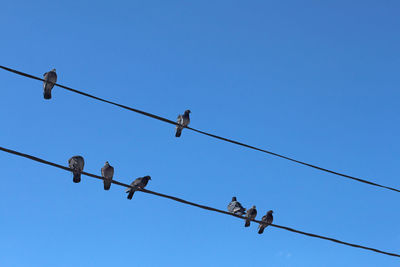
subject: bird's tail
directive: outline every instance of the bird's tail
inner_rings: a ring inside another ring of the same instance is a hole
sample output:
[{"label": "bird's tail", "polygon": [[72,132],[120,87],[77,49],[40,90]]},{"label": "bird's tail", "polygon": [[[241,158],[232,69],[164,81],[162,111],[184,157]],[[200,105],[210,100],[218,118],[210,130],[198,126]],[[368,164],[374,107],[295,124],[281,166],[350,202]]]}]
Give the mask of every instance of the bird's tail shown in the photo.
[{"label": "bird's tail", "polygon": [[73,175],[73,182],[75,183],[79,183],[81,180],[81,174],[78,172],[74,172]]},{"label": "bird's tail", "polygon": [[104,181],[104,190],[109,190],[111,186],[111,181],[105,180]]},{"label": "bird's tail", "polygon": [[129,192],[128,197],[127,195],[127,199],[131,200],[133,196],[135,191],[131,189]]},{"label": "bird's tail", "polygon": [[51,97],[51,90],[45,90],[44,93],[44,99],[48,99],[46,100],[51,99],[52,95]]},{"label": "bird's tail", "polygon": [[182,132],[182,128],[181,127],[177,127],[176,130],[176,134],[175,135],[176,137],[180,137]]},{"label": "bird's tail", "polygon": [[265,227],[264,226],[260,226],[259,229],[258,234],[262,234],[264,231]]},{"label": "bird's tail", "polygon": [[249,227],[250,225],[250,220],[246,220],[245,225],[245,227]]}]

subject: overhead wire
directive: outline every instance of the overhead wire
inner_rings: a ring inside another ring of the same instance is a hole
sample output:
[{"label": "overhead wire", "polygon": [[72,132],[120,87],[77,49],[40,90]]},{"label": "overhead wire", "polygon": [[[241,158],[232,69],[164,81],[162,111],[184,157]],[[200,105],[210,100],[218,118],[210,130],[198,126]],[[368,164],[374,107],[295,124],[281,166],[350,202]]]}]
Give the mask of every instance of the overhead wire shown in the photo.
[{"label": "overhead wire", "polygon": [[[389,256],[400,257],[400,254],[385,251],[361,245],[355,244],[324,236],[310,233],[298,230],[288,227],[275,224],[270,224],[270,226],[299,234],[321,239],[326,240],[344,245],[362,249],[371,251]],[[227,215],[246,220],[246,217],[238,215],[222,210],[207,206],[192,202],[176,197],[168,195],[145,189],[135,188],[135,190],[154,195],[164,198],[170,199],[181,203],[193,206],[203,209]],[[67,171],[72,172],[73,170],[65,166],[52,162],[43,159],[38,157],[20,152],[3,147],[0,147],[0,150],[5,152],[29,159],[38,162],[61,169]],[[93,174],[86,172],[81,172],[81,174],[97,179],[104,180],[104,178],[98,175]],[[132,186],[118,181],[113,179],[111,183],[128,188],[133,188]],[[250,220],[257,223],[262,223],[261,221],[253,219]]]},{"label": "overhead wire", "polygon": [[[382,188],[397,192],[400,192],[400,189],[388,186],[383,185],[363,179],[328,169],[315,165],[298,160],[276,153],[263,149],[240,142],[203,131],[188,126],[184,127],[195,132],[214,138],[234,144],[271,155],[284,159],[306,166],[325,172],[346,178],[373,186]],[[176,122],[160,116],[124,105],[108,100],[83,92],[79,90],[75,89],[57,83],[54,85],[59,87],[78,94],[103,102],[134,112],[174,125],[178,125]],[[0,69],[1,68],[5,70],[22,76],[41,81],[44,81],[44,79],[10,68],[0,65]]]}]

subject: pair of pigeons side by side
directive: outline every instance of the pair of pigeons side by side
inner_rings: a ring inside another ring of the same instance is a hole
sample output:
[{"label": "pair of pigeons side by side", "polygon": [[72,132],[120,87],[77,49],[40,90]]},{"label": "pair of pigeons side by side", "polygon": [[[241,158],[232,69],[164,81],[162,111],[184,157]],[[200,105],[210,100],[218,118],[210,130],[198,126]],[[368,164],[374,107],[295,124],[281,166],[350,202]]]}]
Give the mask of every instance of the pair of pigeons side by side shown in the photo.
[{"label": "pair of pigeons side by side", "polygon": [[[134,194],[137,189],[144,189],[151,178],[150,176],[143,176],[145,177],[140,177],[136,179],[131,183],[131,187],[126,190],[126,193],[128,193],[127,199],[131,200]],[[112,182],[112,180],[114,173],[114,168],[110,165],[108,161],[107,161],[101,170],[104,183],[104,190],[109,190]]]},{"label": "pair of pigeons side by side", "polygon": [[[77,155],[72,157],[68,160],[70,170],[71,169],[72,169],[73,175],[73,182],[78,184],[81,180],[81,174],[84,168],[84,158],[81,156]],[[111,186],[112,180],[114,173],[114,168],[110,165],[108,161],[106,161],[104,166],[101,169],[101,174],[103,178],[104,188],[104,190],[109,190]]]},{"label": "pair of pigeons side by side", "polygon": [[[78,184],[81,180],[81,174],[84,168],[84,157],[77,155],[79,156],[74,156],[70,158],[68,162],[69,166],[73,173],[73,182]],[[114,168],[110,165],[108,161],[106,161],[104,166],[101,169],[101,174],[103,178],[104,190],[108,190],[110,189],[114,173]],[[138,189],[144,189],[148,182],[152,178],[149,176],[143,176],[145,177],[140,177],[134,180],[131,184],[131,188],[129,188],[125,191],[128,193],[127,199],[132,199],[134,192]]]},{"label": "pair of pigeons side by side", "polygon": [[[232,201],[229,203],[227,208],[230,213],[241,216],[245,214],[246,211],[246,217],[245,227],[249,227],[250,225],[250,221],[255,219],[257,215],[257,213],[256,206],[253,205],[250,209],[246,210],[241,204],[242,203],[238,202],[236,197],[232,197]],[[258,229],[259,229],[258,234],[262,234],[265,228],[273,222],[273,211],[269,210],[266,215],[265,214],[262,218],[262,223],[260,223]]]}]

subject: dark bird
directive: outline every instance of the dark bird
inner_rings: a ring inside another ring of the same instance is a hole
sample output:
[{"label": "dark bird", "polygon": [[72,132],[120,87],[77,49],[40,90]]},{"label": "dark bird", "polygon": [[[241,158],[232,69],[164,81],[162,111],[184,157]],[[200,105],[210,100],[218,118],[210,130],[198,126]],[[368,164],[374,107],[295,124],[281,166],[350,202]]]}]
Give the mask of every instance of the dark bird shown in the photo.
[{"label": "dark bird", "polygon": [[190,110],[186,110],[183,115],[179,115],[177,119],[177,123],[178,125],[176,127],[176,132],[175,136],[180,138],[183,128],[188,126],[190,122],[190,118],[189,115],[191,112]]},{"label": "dark bird", "polygon": [[260,223],[258,229],[258,233],[261,234],[263,233],[265,228],[269,225],[272,224],[273,220],[273,211],[271,210],[269,210],[266,215],[265,214],[262,218],[262,223]]},{"label": "dark bird", "polygon": [[79,183],[81,180],[81,172],[83,171],[84,167],[84,158],[81,156],[74,156],[70,158],[68,162],[69,164],[69,168],[73,170],[73,182],[75,183]]},{"label": "dark bird", "polygon": [[44,77],[44,81],[43,85],[44,93],[43,91],[44,97],[44,99],[51,99],[51,92],[57,80],[57,78],[56,69],[52,69],[51,71],[47,72],[43,75]]},{"label": "dark bird", "polygon": [[114,174],[114,168],[110,165],[108,161],[106,161],[104,166],[102,167],[101,172],[103,178],[104,178],[103,182],[104,184],[104,190],[109,190],[111,186],[111,182]]},{"label": "dark bird", "polygon": [[247,218],[245,223],[245,227],[249,227],[250,225],[250,223],[251,219],[255,219],[255,218],[257,214],[256,206],[254,205],[253,204],[252,208],[248,209],[246,215]]},{"label": "dark bird", "polygon": [[242,207],[241,203],[237,201],[236,197],[232,197],[232,201],[229,203],[227,207],[228,211],[234,214],[242,216],[244,214],[245,214],[246,209]]},{"label": "dark bird", "polygon": [[128,188],[126,191],[128,194],[127,198],[131,200],[134,194],[134,192],[138,189],[136,188],[144,189],[148,182],[152,178],[149,176],[145,176],[135,179],[131,184],[131,186],[134,188]]}]

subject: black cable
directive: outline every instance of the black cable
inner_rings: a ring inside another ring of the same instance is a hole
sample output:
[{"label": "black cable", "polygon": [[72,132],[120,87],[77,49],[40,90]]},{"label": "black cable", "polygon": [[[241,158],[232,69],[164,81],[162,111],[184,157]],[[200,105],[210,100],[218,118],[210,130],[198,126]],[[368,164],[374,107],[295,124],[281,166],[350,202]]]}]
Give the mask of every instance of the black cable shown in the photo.
[{"label": "black cable", "polygon": [[[383,188],[397,192],[400,192],[400,190],[392,187],[382,185],[359,178],[327,169],[311,164],[301,161],[282,155],[266,150],[249,145],[230,139],[222,137],[209,133],[190,127],[185,127],[188,129],[204,135],[231,143],[245,147],[281,158],[303,165],[322,171],[343,177],[367,184],[378,187]],[[56,83],[55,85],[62,88],[85,96],[107,103],[141,114],[170,124],[177,125],[177,123],[171,120],[137,109],[130,107],[97,97],[75,89]],[[0,66],[3,69],[15,73],[19,75],[38,80],[44,81],[44,79],[25,73],[4,66]]]},{"label": "black cable", "polygon": [[[341,241],[337,239],[332,238],[314,234],[305,232],[288,227],[272,224],[270,226],[296,233],[308,236],[322,239],[341,244],[349,246],[372,251],[378,253],[391,256],[400,257],[399,254],[387,252],[373,248]],[[233,214],[226,211],[221,210],[211,207],[184,200],[176,197],[152,191],[145,189],[136,188],[137,191],[141,191],[145,193],[156,195],[161,197],[166,198],[189,205],[212,211],[235,217],[242,219],[247,219],[245,217]],[[70,168],[51,162],[45,160],[31,155],[26,154],[2,147],[0,147],[2,151],[33,160],[41,163],[59,168],[68,171],[73,172]],[[112,180],[112,183],[128,188],[133,188],[129,185],[115,180]],[[85,172],[81,174],[91,177],[103,180],[101,176]],[[252,219],[251,221],[258,223],[262,222],[258,220]]]}]

